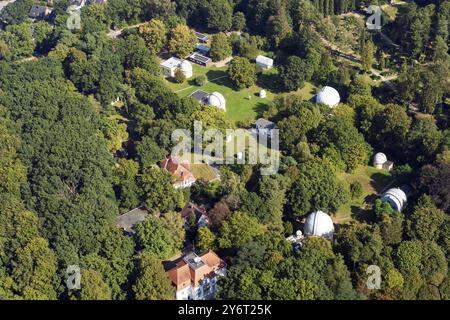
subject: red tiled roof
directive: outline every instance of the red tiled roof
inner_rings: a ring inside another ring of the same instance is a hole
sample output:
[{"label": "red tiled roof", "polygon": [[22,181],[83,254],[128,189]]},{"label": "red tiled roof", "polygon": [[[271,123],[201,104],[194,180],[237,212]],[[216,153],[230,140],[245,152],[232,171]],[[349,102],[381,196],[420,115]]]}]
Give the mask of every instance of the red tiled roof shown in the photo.
[{"label": "red tiled roof", "polygon": [[206,277],[210,277],[218,270],[225,266],[225,262],[211,250],[199,256],[203,263],[200,267],[192,268],[183,260],[177,263],[178,264],[167,272],[172,282],[176,287],[177,291],[187,287],[189,284],[197,288],[200,284],[200,281]]},{"label": "red tiled roof", "polygon": [[178,157],[170,156],[170,157],[163,160],[160,163],[161,168],[165,169],[177,178],[177,180],[185,181],[191,179],[196,179],[190,170],[190,163],[186,160],[181,159]]}]

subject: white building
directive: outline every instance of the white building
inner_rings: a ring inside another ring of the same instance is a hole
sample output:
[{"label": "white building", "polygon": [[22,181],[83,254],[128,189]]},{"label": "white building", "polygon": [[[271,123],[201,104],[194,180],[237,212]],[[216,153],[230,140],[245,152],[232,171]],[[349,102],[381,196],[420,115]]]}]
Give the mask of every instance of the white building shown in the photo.
[{"label": "white building", "polygon": [[196,179],[191,170],[191,166],[188,160],[173,156],[171,156],[159,162],[161,168],[170,172],[173,178],[172,184],[175,189],[182,188],[187,188],[192,186],[196,181]]},{"label": "white building", "polygon": [[389,203],[392,208],[397,211],[400,212],[403,210],[407,203],[407,196],[405,192],[405,191],[400,188],[393,188],[386,191],[381,197],[381,201]]},{"label": "white building", "polygon": [[256,64],[261,67],[265,69],[269,69],[273,67],[273,59],[260,55],[256,57]]},{"label": "white building", "polygon": [[331,87],[328,86],[324,86],[316,96],[316,103],[322,103],[330,107],[331,108],[336,107],[340,102],[340,96],[337,90]]},{"label": "white building", "polygon": [[380,153],[375,154],[373,161],[373,166],[378,169],[380,169],[391,170],[393,166],[393,162],[392,161],[388,161],[386,156],[385,154],[380,152]]},{"label": "white building", "polygon": [[305,238],[301,230],[297,230],[295,234],[296,235],[292,235],[286,238],[286,240],[292,243],[294,251],[298,251],[301,247],[303,244],[303,240],[304,242]]},{"label": "white building", "polygon": [[168,275],[176,289],[176,300],[205,300],[214,298],[217,288],[218,279],[226,275],[226,264],[218,255],[211,250],[199,256],[192,252],[179,260],[174,267],[167,271]]},{"label": "white building", "polygon": [[334,225],[331,217],[327,214],[319,210],[311,213],[306,219],[304,226],[304,235],[308,237],[311,236],[321,236],[326,238],[332,241],[334,230]]},{"label": "white building", "polygon": [[163,61],[160,65],[161,70],[162,74],[166,77],[174,78],[176,70],[179,69],[182,71],[186,78],[191,78],[193,74],[193,69],[192,65],[189,61],[176,58],[177,57],[172,57],[167,60]]},{"label": "white building", "polygon": [[216,107],[223,110],[226,110],[226,101],[224,97],[221,93],[218,92],[214,92],[210,94],[208,98],[208,105]]},{"label": "white building", "polygon": [[213,106],[225,111],[226,111],[226,101],[224,97],[221,93],[217,92],[214,92],[210,94],[202,90],[198,90],[189,95],[189,96],[206,105]]}]

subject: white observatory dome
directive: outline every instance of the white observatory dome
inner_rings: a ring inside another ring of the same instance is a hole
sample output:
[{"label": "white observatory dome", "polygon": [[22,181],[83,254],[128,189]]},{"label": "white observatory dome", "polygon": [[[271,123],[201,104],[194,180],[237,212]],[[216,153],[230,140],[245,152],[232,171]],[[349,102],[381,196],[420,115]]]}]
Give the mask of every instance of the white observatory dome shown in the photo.
[{"label": "white observatory dome", "polygon": [[327,86],[324,86],[316,96],[316,102],[325,104],[332,108],[338,105],[340,101],[340,96],[337,90],[331,87]]},{"label": "white observatory dome", "polygon": [[226,102],[224,97],[223,96],[223,95],[218,92],[214,92],[208,96],[210,97],[209,98],[208,103],[210,106],[214,106],[221,109],[225,110],[226,108]]},{"label": "white observatory dome", "polygon": [[405,192],[402,189],[398,188],[392,188],[387,191],[382,195],[381,200],[390,204],[393,209],[399,212],[401,212],[407,202],[407,196]]},{"label": "white observatory dome", "polygon": [[316,211],[310,214],[309,214],[306,220],[304,227],[304,234],[307,236],[323,236],[331,240],[334,232],[334,226],[331,217],[327,214],[321,211]]},{"label": "white observatory dome", "polygon": [[182,60],[184,61],[180,64],[180,68],[184,75],[188,78],[192,77],[193,72],[193,68],[191,63],[189,61],[185,60]]},{"label": "white observatory dome", "polygon": [[387,163],[387,158],[385,154],[380,152],[380,153],[375,154],[373,162],[374,162],[374,165],[381,165],[385,163],[386,161]]}]

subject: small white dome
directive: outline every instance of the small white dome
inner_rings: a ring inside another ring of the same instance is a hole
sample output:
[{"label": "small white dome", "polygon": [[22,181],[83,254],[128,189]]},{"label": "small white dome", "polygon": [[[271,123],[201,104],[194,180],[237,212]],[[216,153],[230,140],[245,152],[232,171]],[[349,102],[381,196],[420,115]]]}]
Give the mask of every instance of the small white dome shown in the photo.
[{"label": "small white dome", "polygon": [[267,94],[266,90],[262,89],[263,90],[260,90],[259,96],[262,98],[266,98]]},{"label": "small white dome", "polygon": [[380,152],[380,153],[375,154],[374,158],[373,162],[374,160],[374,165],[380,164],[384,164],[387,160],[387,158],[385,154]]},{"label": "small white dome", "polygon": [[334,232],[334,225],[331,217],[327,214],[321,211],[316,211],[310,214],[309,214],[306,220],[304,227],[304,234],[307,236],[323,236],[331,240]]},{"label": "small white dome", "polygon": [[382,195],[381,200],[384,202],[388,202],[395,211],[401,212],[402,210],[405,206],[407,202],[407,196],[405,192],[402,189],[398,188],[392,188],[387,191]]},{"label": "small white dome", "polygon": [[214,106],[224,110],[226,109],[226,103],[225,99],[222,94],[221,94],[218,92],[213,92],[213,93],[209,95],[209,98],[208,103],[210,106]]},{"label": "small white dome", "polygon": [[316,102],[325,104],[332,108],[338,105],[340,101],[340,96],[337,90],[331,87],[327,86],[324,86],[316,96]]}]

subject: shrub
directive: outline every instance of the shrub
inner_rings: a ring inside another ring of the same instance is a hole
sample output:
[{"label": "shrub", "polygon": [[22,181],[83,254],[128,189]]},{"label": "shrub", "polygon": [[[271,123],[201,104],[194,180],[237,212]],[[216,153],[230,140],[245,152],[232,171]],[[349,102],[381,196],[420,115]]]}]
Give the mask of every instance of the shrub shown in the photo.
[{"label": "shrub", "polygon": [[195,82],[198,86],[202,86],[206,84],[207,82],[207,77],[205,75],[201,75],[197,77],[196,76]]},{"label": "shrub", "polygon": [[175,72],[175,74],[174,78],[175,82],[180,84],[184,82],[186,79],[186,77],[181,69],[177,69]]},{"label": "shrub", "polygon": [[362,194],[362,186],[360,182],[359,181],[355,181],[350,184],[350,192],[352,199],[354,199],[360,197]]}]

